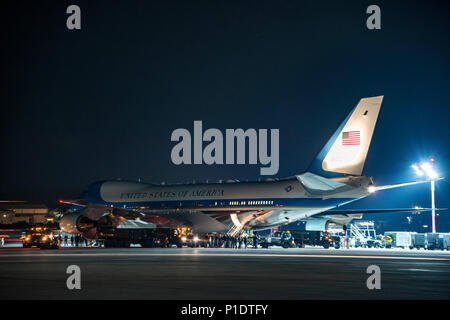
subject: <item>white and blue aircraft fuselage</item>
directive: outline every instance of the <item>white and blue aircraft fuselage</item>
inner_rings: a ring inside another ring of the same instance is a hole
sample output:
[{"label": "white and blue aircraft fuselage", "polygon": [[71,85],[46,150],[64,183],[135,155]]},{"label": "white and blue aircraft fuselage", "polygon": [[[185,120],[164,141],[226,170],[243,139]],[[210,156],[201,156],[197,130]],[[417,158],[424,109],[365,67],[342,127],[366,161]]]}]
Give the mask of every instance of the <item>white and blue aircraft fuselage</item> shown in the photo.
[{"label": "white and blue aircraft fuselage", "polygon": [[229,181],[221,183],[158,185],[127,181],[104,181],[93,183],[79,199],[67,202],[84,208],[64,215],[60,223],[62,230],[71,233],[83,233],[86,237],[93,236],[95,231],[93,226],[105,216],[113,217],[117,223],[134,227],[173,226],[189,225],[199,233],[226,232],[237,234],[245,229],[261,230],[300,220],[306,220],[306,230],[326,230],[332,224],[343,226],[365,213],[400,211],[411,211],[412,209],[348,210],[340,208],[349,203],[365,197],[378,190],[391,188],[426,182],[419,181],[383,186],[374,186],[370,177],[361,175],[383,98],[383,96],[362,99],[336,131],[305,172],[289,178],[268,181],[248,182]]}]

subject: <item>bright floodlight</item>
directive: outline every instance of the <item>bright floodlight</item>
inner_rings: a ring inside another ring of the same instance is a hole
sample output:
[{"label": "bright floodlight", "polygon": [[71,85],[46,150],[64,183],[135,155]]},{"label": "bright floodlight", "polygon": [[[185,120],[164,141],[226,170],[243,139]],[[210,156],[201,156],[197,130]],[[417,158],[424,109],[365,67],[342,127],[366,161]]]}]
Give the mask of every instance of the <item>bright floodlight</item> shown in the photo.
[{"label": "bright floodlight", "polygon": [[425,163],[414,164],[410,167],[413,168],[417,176],[423,176],[425,175],[430,179],[437,179],[438,177],[438,175],[436,171],[434,170],[433,165],[428,162],[423,162]]},{"label": "bright floodlight", "polygon": [[421,164],[421,168],[430,179],[436,179],[438,176],[436,172],[430,163],[426,162]]},{"label": "bright floodlight", "polygon": [[416,174],[416,175],[421,176],[425,175],[423,174],[425,173],[421,170],[420,169],[416,164],[413,164],[411,167],[413,168]]}]

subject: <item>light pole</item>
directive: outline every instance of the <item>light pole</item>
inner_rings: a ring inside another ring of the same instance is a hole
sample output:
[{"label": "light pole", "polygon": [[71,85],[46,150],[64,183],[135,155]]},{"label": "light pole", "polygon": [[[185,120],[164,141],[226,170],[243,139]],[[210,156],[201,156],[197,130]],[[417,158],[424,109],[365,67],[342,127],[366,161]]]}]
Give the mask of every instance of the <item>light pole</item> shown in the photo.
[{"label": "light pole", "polygon": [[434,163],[435,159],[431,157],[429,162],[425,162],[414,164],[411,166],[415,171],[415,173],[419,176],[425,176],[432,181],[430,181],[431,187],[431,195],[432,217],[432,233],[436,233],[435,214],[435,181],[438,177],[438,175],[434,169]]},{"label": "light pole", "polygon": [[431,195],[432,213],[432,233],[434,233],[436,232],[435,215],[435,182],[433,179],[431,182]]}]

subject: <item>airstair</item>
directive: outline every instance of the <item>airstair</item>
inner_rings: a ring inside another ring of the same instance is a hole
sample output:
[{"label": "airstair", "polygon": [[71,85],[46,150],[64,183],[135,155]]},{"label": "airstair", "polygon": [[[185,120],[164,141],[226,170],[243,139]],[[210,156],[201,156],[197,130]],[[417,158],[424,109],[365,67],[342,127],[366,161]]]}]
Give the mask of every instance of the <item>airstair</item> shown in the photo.
[{"label": "airstair", "polygon": [[230,219],[233,224],[233,225],[229,230],[227,233],[228,236],[235,237],[240,236],[244,227],[244,224],[241,223],[238,218],[236,213],[232,213],[231,215],[230,213]]},{"label": "airstair", "polygon": [[348,235],[351,239],[353,237],[362,239],[366,239],[366,237],[362,230],[357,226],[354,224],[349,224],[350,228],[348,230]]},{"label": "airstair", "polygon": [[235,237],[242,235],[243,225],[239,226],[235,225],[233,225],[227,233],[228,236]]},{"label": "airstair", "polygon": [[347,229],[347,234],[346,234],[348,238],[353,238],[357,241],[356,242],[362,245],[366,244],[368,240],[371,240],[376,238],[376,232],[374,228],[373,223],[366,223],[357,225],[352,223]]}]

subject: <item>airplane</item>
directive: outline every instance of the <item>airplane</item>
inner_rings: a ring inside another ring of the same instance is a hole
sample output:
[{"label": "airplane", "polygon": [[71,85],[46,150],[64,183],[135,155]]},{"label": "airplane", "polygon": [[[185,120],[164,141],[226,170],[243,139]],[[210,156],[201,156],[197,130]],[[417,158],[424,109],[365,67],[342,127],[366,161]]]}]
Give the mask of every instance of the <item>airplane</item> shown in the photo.
[{"label": "airplane", "polygon": [[129,181],[101,181],[91,184],[78,200],[59,201],[70,205],[77,210],[72,210],[60,219],[60,228],[67,233],[80,234],[87,238],[95,238],[97,228],[101,223],[134,228],[170,227],[191,226],[198,234],[213,233],[225,233],[236,236],[247,229],[262,230],[301,220],[306,221],[305,228],[310,231],[320,231],[338,227],[345,229],[351,220],[369,213],[425,211],[430,209],[397,208],[393,209],[366,209],[351,210],[343,208],[346,204],[365,198],[377,191],[429,182],[430,180],[417,181],[379,186],[374,185],[372,177],[361,175],[384,96],[361,98],[356,106],[349,114],[315,158],[305,172],[287,178],[253,182],[241,182],[233,180],[222,183],[209,183],[160,185]]}]

